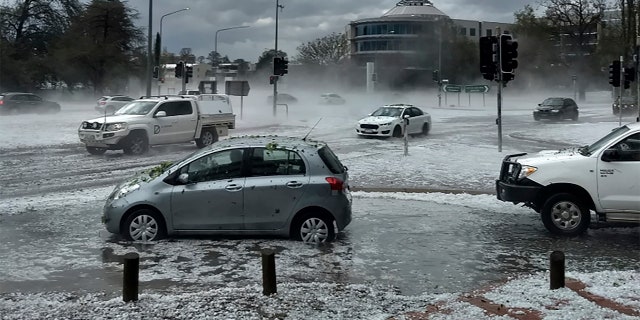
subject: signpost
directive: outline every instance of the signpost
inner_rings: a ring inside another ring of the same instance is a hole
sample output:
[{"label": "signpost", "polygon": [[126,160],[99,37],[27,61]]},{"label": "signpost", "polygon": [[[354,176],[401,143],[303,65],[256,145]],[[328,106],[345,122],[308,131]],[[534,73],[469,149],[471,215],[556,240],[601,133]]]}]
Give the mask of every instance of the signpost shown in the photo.
[{"label": "signpost", "polygon": [[241,120],[243,116],[243,97],[249,95],[250,87],[248,81],[233,80],[231,81],[225,81],[225,93],[228,95],[241,96],[240,115]]},{"label": "signpost", "polygon": [[443,90],[445,93],[445,102],[447,99],[447,93],[450,92],[454,93],[458,93],[458,105],[460,105],[460,94],[462,91],[462,87],[461,85],[457,85],[447,84],[443,86]]},{"label": "signpost", "polygon": [[483,95],[483,108],[485,105],[485,93],[489,92],[490,87],[487,85],[466,85],[465,88],[465,92],[469,94],[469,105],[471,105],[471,93],[482,93]]}]

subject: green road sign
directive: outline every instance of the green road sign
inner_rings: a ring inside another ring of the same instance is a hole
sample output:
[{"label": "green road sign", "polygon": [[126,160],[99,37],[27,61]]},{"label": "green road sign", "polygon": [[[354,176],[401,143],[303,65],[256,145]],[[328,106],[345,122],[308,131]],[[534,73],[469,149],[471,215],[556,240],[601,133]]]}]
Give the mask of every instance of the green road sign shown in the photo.
[{"label": "green road sign", "polygon": [[452,85],[448,84],[443,86],[443,91],[445,92],[449,92],[460,93],[462,90],[462,86],[458,85]]},{"label": "green road sign", "polygon": [[484,93],[489,92],[489,86],[487,85],[466,85],[465,88],[465,92],[468,93]]}]

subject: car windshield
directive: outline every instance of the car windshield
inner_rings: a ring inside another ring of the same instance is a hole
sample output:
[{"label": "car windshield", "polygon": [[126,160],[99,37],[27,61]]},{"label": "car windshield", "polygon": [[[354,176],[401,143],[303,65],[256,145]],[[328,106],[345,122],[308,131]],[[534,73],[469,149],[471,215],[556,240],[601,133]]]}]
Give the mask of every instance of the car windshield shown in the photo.
[{"label": "car windshield", "polygon": [[544,106],[562,106],[564,103],[563,99],[555,98],[548,98],[543,101],[541,105]]},{"label": "car windshield", "polygon": [[150,112],[156,104],[158,102],[152,101],[135,101],[130,103],[129,103],[124,106],[113,114],[117,115],[144,115]]},{"label": "car windshield", "polygon": [[581,154],[585,156],[589,156],[594,152],[610,142],[611,141],[617,139],[617,138],[630,130],[627,126],[623,126],[615,129],[605,136],[594,143],[588,146],[583,146],[578,149]]},{"label": "car windshield", "polygon": [[402,112],[402,108],[382,107],[381,107],[371,114],[373,116],[381,116],[398,117],[400,116]]}]

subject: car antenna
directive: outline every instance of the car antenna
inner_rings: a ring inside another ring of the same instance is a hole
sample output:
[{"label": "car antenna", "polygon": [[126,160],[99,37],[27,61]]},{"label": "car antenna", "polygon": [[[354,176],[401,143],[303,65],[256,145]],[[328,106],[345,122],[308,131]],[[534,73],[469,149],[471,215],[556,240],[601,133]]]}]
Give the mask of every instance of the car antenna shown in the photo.
[{"label": "car antenna", "polygon": [[304,137],[302,140],[305,141],[311,132],[317,125],[322,119],[321,117],[316,123],[309,131]]}]

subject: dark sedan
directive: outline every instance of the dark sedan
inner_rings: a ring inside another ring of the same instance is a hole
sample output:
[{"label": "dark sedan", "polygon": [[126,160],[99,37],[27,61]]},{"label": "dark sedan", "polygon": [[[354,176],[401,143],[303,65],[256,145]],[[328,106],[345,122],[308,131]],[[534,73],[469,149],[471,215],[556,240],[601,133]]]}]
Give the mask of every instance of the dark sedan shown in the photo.
[{"label": "dark sedan", "polygon": [[536,122],[542,119],[558,120],[569,119],[577,122],[579,115],[578,107],[574,99],[569,98],[554,97],[545,99],[533,112],[533,117]]},{"label": "dark sedan", "polygon": [[46,100],[37,95],[30,93],[9,92],[0,94],[0,114],[9,114],[32,113],[55,113],[59,112],[61,108],[59,104],[55,102]]}]

